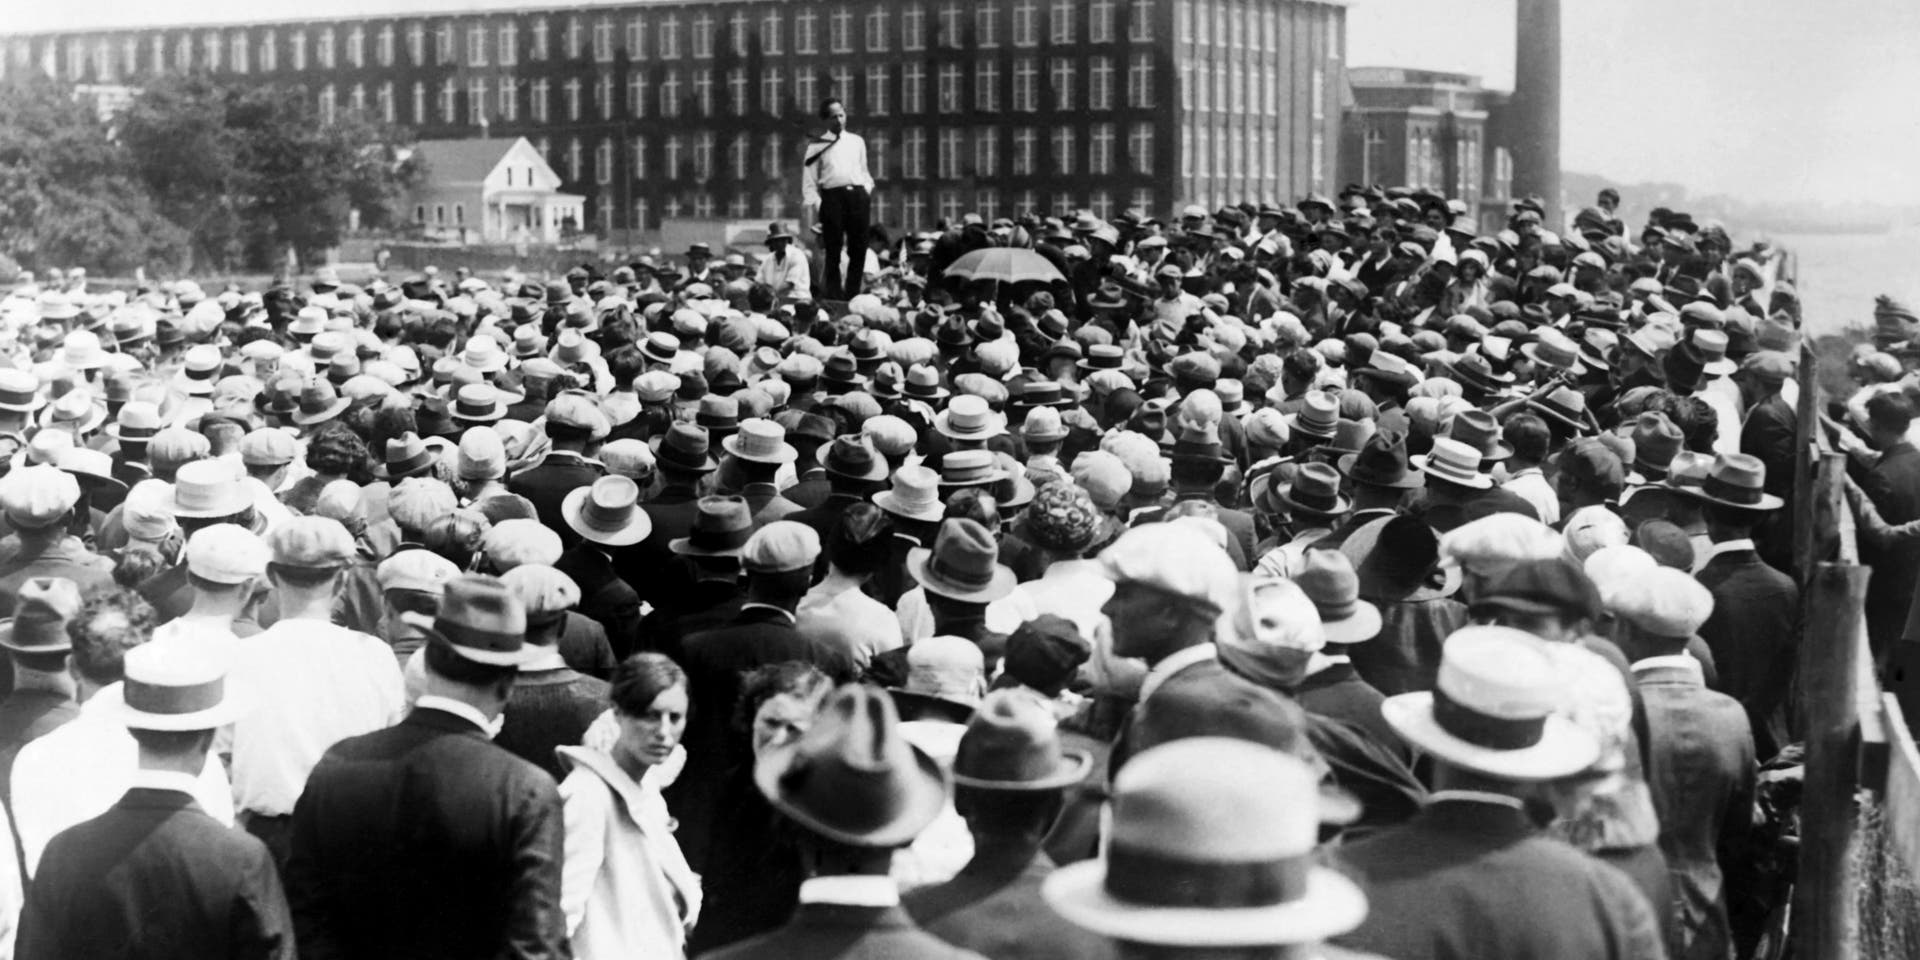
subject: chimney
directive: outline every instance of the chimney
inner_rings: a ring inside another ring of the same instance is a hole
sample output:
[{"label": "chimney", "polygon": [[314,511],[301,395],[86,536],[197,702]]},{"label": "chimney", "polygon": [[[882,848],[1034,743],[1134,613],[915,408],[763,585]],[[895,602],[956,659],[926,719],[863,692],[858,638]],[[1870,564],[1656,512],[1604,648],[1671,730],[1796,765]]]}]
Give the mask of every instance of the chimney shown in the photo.
[{"label": "chimney", "polygon": [[1545,227],[1557,233],[1564,229],[1561,206],[1561,0],[1517,0],[1515,89],[1508,105],[1510,140],[1514,164],[1512,187],[1515,198],[1538,194],[1546,203]]}]

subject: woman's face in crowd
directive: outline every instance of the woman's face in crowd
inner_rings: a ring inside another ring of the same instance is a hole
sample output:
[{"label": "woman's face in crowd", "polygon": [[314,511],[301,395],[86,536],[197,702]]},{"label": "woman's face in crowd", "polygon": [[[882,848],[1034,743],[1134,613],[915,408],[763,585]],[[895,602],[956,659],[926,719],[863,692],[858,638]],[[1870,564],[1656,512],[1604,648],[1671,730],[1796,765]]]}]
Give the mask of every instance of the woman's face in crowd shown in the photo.
[{"label": "woman's face in crowd", "polygon": [[635,715],[614,711],[620,727],[620,736],[615,747],[616,753],[630,758],[643,766],[653,766],[664,762],[681,740],[685,727],[688,709],[688,695],[684,685],[677,685],[659,693],[643,713]]},{"label": "woman's face in crowd", "polygon": [[757,759],[767,751],[798,739],[810,728],[816,713],[820,698],[781,693],[769,698],[756,711],[752,728],[752,746]]}]

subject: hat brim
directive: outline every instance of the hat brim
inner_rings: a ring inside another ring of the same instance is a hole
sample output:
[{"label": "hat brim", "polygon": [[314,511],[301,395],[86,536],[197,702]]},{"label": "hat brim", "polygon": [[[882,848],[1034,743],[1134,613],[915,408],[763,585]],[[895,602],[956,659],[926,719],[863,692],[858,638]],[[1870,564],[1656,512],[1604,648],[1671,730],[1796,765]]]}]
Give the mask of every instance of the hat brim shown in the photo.
[{"label": "hat brim", "polygon": [[1577,375],[1585,372],[1585,368],[1577,354],[1570,364],[1564,365],[1545,360],[1538,355],[1536,344],[1529,343],[1521,346],[1520,350],[1523,355],[1537,364]]},{"label": "hat brim", "polygon": [[1386,489],[1419,489],[1425,486],[1424,474],[1410,469],[1397,481],[1386,482],[1354,476],[1351,470],[1358,457],[1358,453],[1341,455],[1335,463],[1336,468],[1351,482]]},{"label": "hat brim", "polygon": [[561,508],[562,516],[573,532],[590,542],[608,546],[628,546],[641,542],[651,533],[651,517],[636,505],[627,524],[616,531],[593,527],[584,521],[583,509],[592,489],[591,485],[579,487],[569,492],[563,500]]},{"label": "hat brim", "polygon": [[311,413],[302,412],[297,409],[291,414],[290,419],[297,425],[306,426],[321,423],[336,417],[350,406],[352,402],[350,398],[340,397],[322,411]]},{"label": "hat brim", "polygon": [[1382,716],[1390,726],[1411,744],[1441,760],[1481,774],[1508,781],[1531,782],[1554,780],[1580,773],[1596,764],[1600,755],[1598,743],[1565,718],[1557,715],[1546,717],[1540,741],[1529,747],[1512,750],[1491,749],[1460,739],[1442,728],[1434,718],[1432,690],[1390,696],[1381,705]]},{"label": "hat brim", "polygon": [[796,741],[773,749],[755,764],[753,775],[756,786],[775,808],[806,829],[829,839],[858,847],[885,848],[905,846],[938,817],[946,807],[948,798],[947,775],[942,765],[923,749],[908,742],[916,765],[897,779],[906,794],[897,813],[890,821],[863,832],[854,833],[827,824],[798,802],[784,789],[783,780],[799,755],[800,742]]},{"label": "hat brim", "polygon": [[[496,405],[493,410],[485,414],[471,414],[450,410],[449,415],[454,422],[481,423],[490,423],[505,419],[508,413],[507,404],[503,403]],[[295,423],[302,423],[300,419],[296,416]]]},{"label": "hat brim", "polygon": [[52,407],[46,408],[41,417],[42,428],[60,427],[72,430],[80,434],[92,433],[100,428],[108,419],[108,412],[104,402],[96,402],[91,407],[85,419],[76,421],[57,420],[51,414]]},{"label": "hat brim", "polygon": [[964,602],[990,603],[1003,598],[1012,592],[1017,585],[1017,578],[1012,570],[996,561],[990,581],[983,587],[971,590],[950,584],[933,575],[929,568],[933,550],[926,548],[916,548],[909,551],[906,561],[908,571],[915,581],[929,593]]},{"label": "hat brim", "polygon": [[1738,365],[1730,359],[1723,359],[1706,364],[1703,368],[1703,372],[1708,375],[1718,377],[1729,376],[1738,371]]},{"label": "hat brim", "polygon": [[668,545],[669,552],[679,556],[719,558],[724,557],[741,558],[745,549],[745,541],[740,546],[721,550],[714,550],[693,546],[691,537],[671,539]]},{"label": "hat brim", "polygon": [[1310,867],[1305,890],[1299,900],[1262,907],[1216,908],[1194,907],[1161,907],[1121,901],[1106,891],[1107,862],[1103,858],[1063,866],[1045,880],[1041,889],[1048,905],[1074,925],[1112,939],[1159,945],[1219,948],[1314,943],[1357,929],[1368,913],[1367,900],[1356,883],[1328,867]]},{"label": "hat brim", "polygon": [[935,417],[934,428],[936,432],[951,439],[965,441],[988,440],[1005,432],[1003,423],[997,420],[991,421],[978,431],[968,432],[958,432],[951,429],[948,422],[948,411],[943,411]]},{"label": "hat brim", "polygon": [[1064,427],[1057,431],[1043,433],[1022,431],[1021,435],[1024,440],[1035,442],[1052,442],[1064,440],[1070,435],[1070,431]]},{"label": "hat brim", "polygon": [[0,403],[0,411],[8,411],[18,413],[33,413],[45,407],[49,400],[43,395],[37,393],[32,400],[25,404]]},{"label": "hat brim", "polygon": [[432,619],[421,614],[402,614],[401,619],[422,632],[429,642],[444,643],[450,651],[464,659],[480,664],[496,666],[518,666],[542,659],[552,649],[524,642],[519,650],[508,652],[496,651],[456,644],[444,634],[434,628]]},{"label": "hat brim", "polygon": [[1297,413],[1289,413],[1282,416],[1283,421],[1287,426],[1290,432],[1319,439],[1334,439],[1338,434],[1337,422],[1328,426],[1324,432],[1301,422]]},{"label": "hat brim", "polygon": [[1471,481],[1457,475],[1438,471],[1429,467],[1429,457],[1425,455],[1415,455],[1409,458],[1411,465],[1417,470],[1425,474],[1457,485],[1480,490],[1490,489],[1493,485],[1492,477],[1484,473],[1475,473]]},{"label": "hat brim", "polygon": [[207,519],[233,516],[254,507],[254,502],[245,487],[235,484],[233,502],[213,508],[196,510],[180,507],[176,501],[171,512],[176,519]]},{"label": "hat brim", "polygon": [[1335,518],[1350,512],[1351,504],[1349,499],[1336,495],[1333,508],[1325,509],[1299,503],[1289,497],[1293,485],[1285,484],[1273,489],[1271,495],[1274,500],[1287,507],[1292,514],[1323,518]]},{"label": "hat brim", "polygon": [[130,707],[124,700],[124,682],[112,684],[96,693],[102,716],[116,721],[131,729],[171,732],[183,732],[215,729],[233,722],[246,713],[245,705],[236,693],[229,687],[220,703],[204,710],[178,714],[156,714]]},{"label": "hat brim", "polygon": [[874,494],[873,501],[876,506],[891,514],[925,522],[937,522],[944,518],[944,505],[936,499],[923,508],[916,509],[903,504],[891,489]]},{"label": "hat brim", "polygon": [[1063,751],[1060,766],[1053,772],[1043,777],[1032,780],[1012,781],[985,779],[964,775],[956,771],[951,776],[956,785],[977,789],[1010,792],[1032,792],[1061,789],[1083,782],[1093,767],[1093,759],[1090,753],[1082,751]]},{"label": "hat brim", "polygon": [[865,474],[852,472],[835,463],[830,462],[830,445],[822,445],[816,453],[815,460],[828,474],[858,481],[877,482],[886,480],[889,474],[889,466],[884,457],[878,457],[870,464]]},{"label": "hat brim", "polygon": [[1351,645],[1367,642],[1379,634],[1383,625],[1383,619],[1378,607],[1369,601],[1357,600],[1353,614],[1345,618],[1333,621],[1322,620],[1323,633],[1327,643]]},{"label": "hat brim", "polygon": [[1698,500],[1729,508],[1752,511],[1758,513],[1771,512],[1782,508],[1785,504],[1784,499],[1771,494],[1762,493],[1759,503],[1742,503],[1713,496],[1705,492],[1704,488],[1695,484],[1677,485],[1669,483],[1666,487],[1677,493]]},{"label": "hat brim", "polygon": [[739,447],[739,433],[732,433],[721,440],[721,447],[730,455],[746,461],[775,465],[781,465],[795,462],[799,455],[797,449],[783,440],[778,451],[771,455],[750,454],[742,451]]}]

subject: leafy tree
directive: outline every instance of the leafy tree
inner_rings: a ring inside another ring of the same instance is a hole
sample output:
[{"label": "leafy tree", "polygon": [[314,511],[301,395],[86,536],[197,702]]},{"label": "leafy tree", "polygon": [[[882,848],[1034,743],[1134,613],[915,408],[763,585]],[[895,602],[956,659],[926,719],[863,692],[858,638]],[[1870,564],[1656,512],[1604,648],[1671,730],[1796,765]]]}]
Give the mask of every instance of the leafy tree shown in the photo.
[{"label": "leafy tree", "polygon": [[29,267],[83,264],[102,272],[128,272],[139,266],[169,268],[182,262],[188,247],[186,233],[160,213],[90,103],[74,97],[69,89],[38,76],[0,85],[0,252]]},{"label": "leafy tree", "polygon": [[197,252],[226,266],[266,267],[289,248],[306,258],[338,243],[352,209],[360,209],[363,223],[376,227],[395,220],[394,205],[417,174],[410,166],[396,162],[400,133],[349,115],[324,124],[303,89],[271,85],[223,85],[203,75],[164,78],[141,93],[120,119],[120,135],[141,178],[167,215],[190,231]]}]

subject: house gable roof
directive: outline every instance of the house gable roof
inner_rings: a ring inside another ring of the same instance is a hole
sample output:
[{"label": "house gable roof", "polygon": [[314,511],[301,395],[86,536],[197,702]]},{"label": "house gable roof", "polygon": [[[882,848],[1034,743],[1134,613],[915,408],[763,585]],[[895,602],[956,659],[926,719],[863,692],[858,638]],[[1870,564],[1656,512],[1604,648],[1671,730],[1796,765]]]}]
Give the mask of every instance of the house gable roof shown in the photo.
[{"label": "house gable roof", "polygon": [[415,156],[426,166],[426,182],[441,185],[483,183],[489,175],[523,138],[469,139],[424,140],[414,143]]}]

